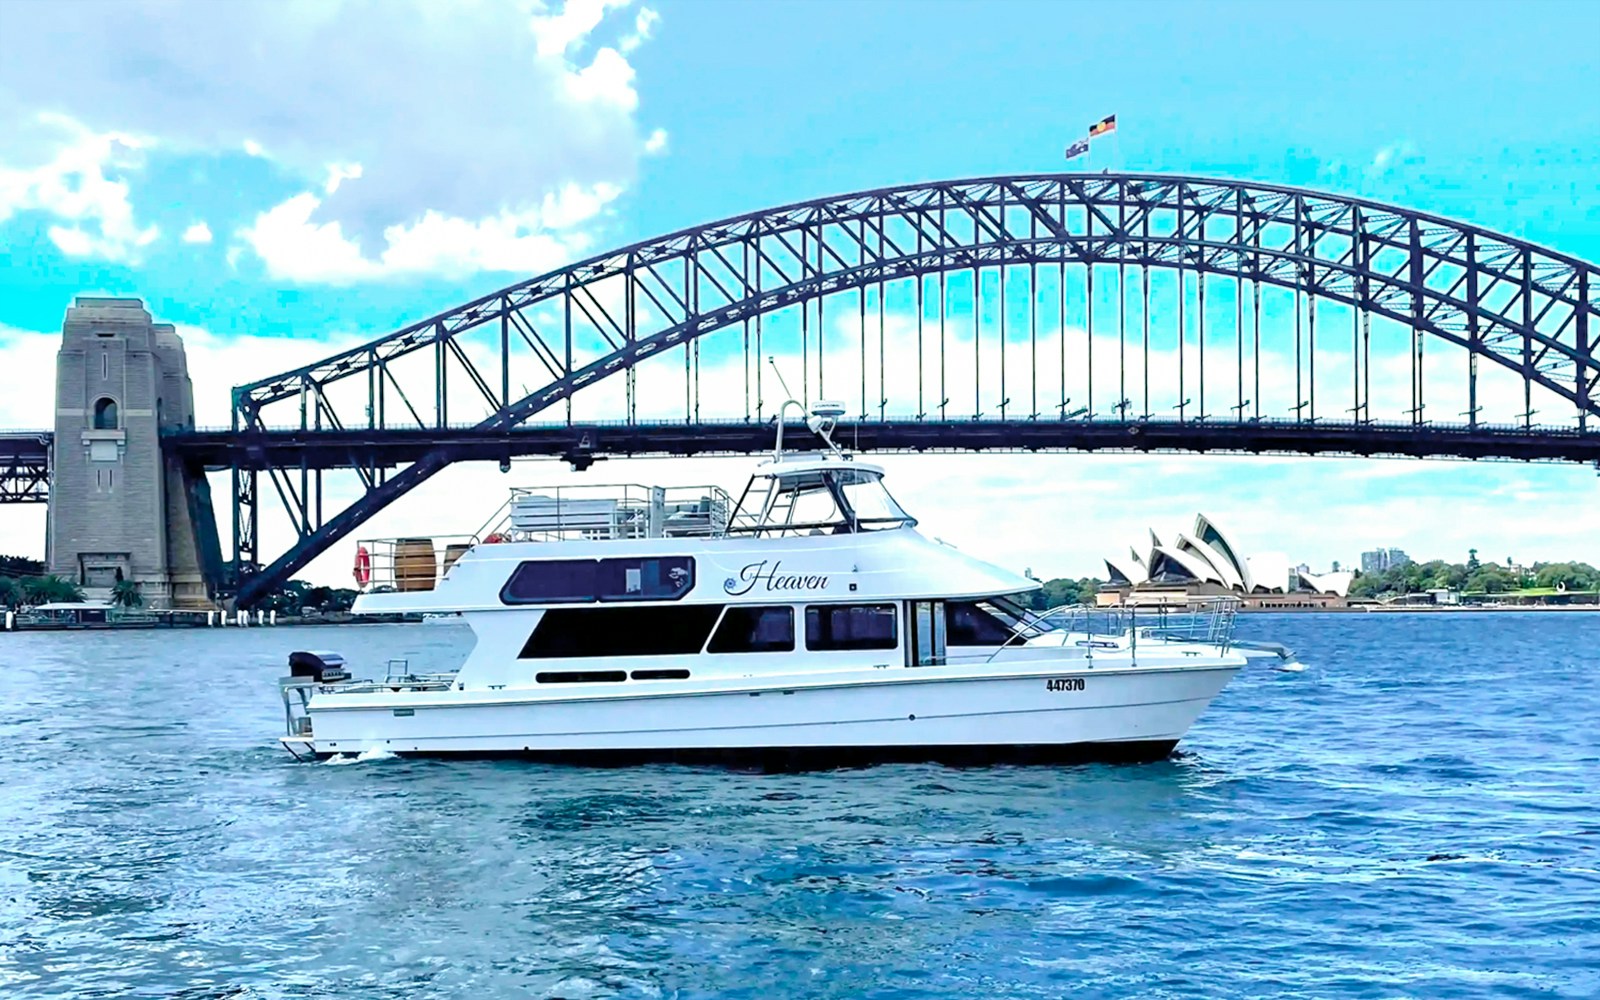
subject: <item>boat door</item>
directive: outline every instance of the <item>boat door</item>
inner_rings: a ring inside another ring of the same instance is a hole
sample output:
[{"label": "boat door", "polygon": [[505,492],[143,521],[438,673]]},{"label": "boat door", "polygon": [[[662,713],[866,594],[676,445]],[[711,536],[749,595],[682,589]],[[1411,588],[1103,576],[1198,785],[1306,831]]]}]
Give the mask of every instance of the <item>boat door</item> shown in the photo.
[{"label": "boat door", "polygon": [[946,661],[946,625],[944,601],[910,601],[907,605],[911,634],[907,647],[908,666],[944,665]]}]

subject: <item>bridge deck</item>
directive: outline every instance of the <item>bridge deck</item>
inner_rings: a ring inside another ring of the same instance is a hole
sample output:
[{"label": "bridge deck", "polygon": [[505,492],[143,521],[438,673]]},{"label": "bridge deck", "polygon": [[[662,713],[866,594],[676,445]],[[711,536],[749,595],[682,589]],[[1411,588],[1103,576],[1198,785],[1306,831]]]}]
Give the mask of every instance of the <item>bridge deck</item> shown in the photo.
[{"label": "bridge deck", "polygon": [[[1275,421],[963,420],[889,419],[844,424],[837,436],[842,443],[863,451],[935,452],[986,451],[1178,452],[1429,457],[1600,463],[1600,432],[1557,428]],[[208,468],[310,468],[393,467],[445,448],[456,462],[542,455],[581,460],[599,456],[756,454],[772,448],[774,424],[736,421],[716,423],[599,423],[564,425],[526,425],[508,430],[473,427],[400,430],[278,430],[248,434],[220,430],[193,432],[168,438],[168,448]],[[809,439],[804,427],[791,423],[788,440]]]}]

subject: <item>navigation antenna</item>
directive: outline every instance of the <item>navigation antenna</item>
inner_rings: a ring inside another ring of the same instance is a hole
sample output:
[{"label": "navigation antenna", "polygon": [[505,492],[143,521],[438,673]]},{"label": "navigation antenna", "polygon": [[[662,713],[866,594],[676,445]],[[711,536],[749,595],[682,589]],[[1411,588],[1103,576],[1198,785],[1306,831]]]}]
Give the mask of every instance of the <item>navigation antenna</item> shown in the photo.
[{"label": "navigation antenna", "polygon": [[[811,406],[806,418],[806,426],[814,433],[819,436],[832,452],[843,457],[844,453],[831,436],[839,420],[847,411],[846,405],[839,402],[819,400]],[[769,356],[767,360],[787,397],[780,406],[776,415],[777,437],[774,458],[781,461],[783,452],[784,413],[791,405],[806,413],[806,405],[794,398],[773,356]]]}]

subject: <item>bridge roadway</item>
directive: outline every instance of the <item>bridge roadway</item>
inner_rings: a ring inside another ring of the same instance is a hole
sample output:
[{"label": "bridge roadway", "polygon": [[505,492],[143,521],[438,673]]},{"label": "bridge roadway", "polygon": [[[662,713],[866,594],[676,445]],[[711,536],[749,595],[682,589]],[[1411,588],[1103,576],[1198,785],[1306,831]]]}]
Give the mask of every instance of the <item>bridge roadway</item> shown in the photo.
[{"label": "bridge roadway", "polygon": [[[908,418],[843,423],[835,436],[844,445],[860,451],[925,452],[995,451],[1174,452],[1430,457],[1600,463],[1600,432],[1535,426],[1248,421],[1041,419],[931,421]],[[523,456],[557,456],[582,467],[605,456],[675,456],[757,454],[773,447],[774,422],[528,424],[512,428],[278,430],[247,432],[203,430],[167,437],[167,448],[207,468],[281,469],[392,468],[444,448],[454,461],[494,461]],[[788,424],[786,441],[814,440],[802,424]]]}]

